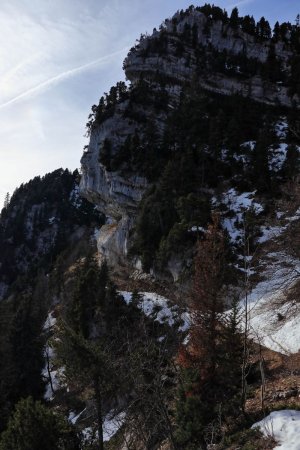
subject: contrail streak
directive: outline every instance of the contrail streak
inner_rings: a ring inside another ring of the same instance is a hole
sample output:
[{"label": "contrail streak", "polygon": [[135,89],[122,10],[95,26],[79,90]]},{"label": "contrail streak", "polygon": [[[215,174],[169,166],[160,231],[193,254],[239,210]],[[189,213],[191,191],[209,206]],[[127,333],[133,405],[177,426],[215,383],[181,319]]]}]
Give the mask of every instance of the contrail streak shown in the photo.
[{"label": "contrail streak", "polygon": [[24,67],[26,67],[29,65],[38,58],[39,55],[40,57],[40,53],[36,53],[36,54],[22,61],[15,66],[11,69],[6,72],[2,77],[0,81],[0,83],[4,85],[9,80]]},{"label": "contrail streak", "polygon": [[48,88],[52,85],[63,80],[83,71],[93,66],[106,61],[123,52],[129,49],[129,46],[122,49],[93,61],[80,66],[69,70],[55,76],[31,88],[9,100],[1,104],[0,105],[0,110],[23,99],[30,96],[38,93]]},{"label": "contrail streak", "polygon": [[241,0],[239,1],[238,1],[227,6],[227,8],[231,8],[243,6],[247,4],[251,3],[255,0]]}]

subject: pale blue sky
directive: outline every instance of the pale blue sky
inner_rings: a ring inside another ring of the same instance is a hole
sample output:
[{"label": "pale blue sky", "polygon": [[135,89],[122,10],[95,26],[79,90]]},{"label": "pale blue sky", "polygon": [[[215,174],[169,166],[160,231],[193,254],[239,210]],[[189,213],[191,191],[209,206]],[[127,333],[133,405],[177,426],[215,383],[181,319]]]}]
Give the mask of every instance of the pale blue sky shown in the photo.
[{"label": "pale blue sky", "polygon": [[[6,191],[12,193],[15,187],[36,175],[42,175],[59,167],[78,168],[83,146],[88,142],[84,137],[86,120],[92,104],[117,81],[123,79],[122,62],[128,50],[142,33],[149,32],[177,10],[186,8],[193,2],[182,0],[1,0],[0,9],[0,170],[0,207]],[[264,15],[273,25],[277,18],[280,22],[288,20],[293,22],[300,9],[300,0],[243,0],[235,2],[230,0],[221,0],[215,4],[230,11],[236,4],[241,14],[253,14],[257,19]]]}]

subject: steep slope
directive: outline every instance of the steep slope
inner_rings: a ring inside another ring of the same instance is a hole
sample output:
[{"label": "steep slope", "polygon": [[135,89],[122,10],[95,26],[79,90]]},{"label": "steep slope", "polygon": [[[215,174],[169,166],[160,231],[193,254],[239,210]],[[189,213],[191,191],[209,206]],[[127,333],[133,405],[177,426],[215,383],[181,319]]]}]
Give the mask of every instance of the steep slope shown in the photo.
[{"label": "steep slope", "polygon": [[[299,254],[294,251],[291,241],[298,236],[299,220],[298,176],[299,172],[299,92],[297,78],[299,55],[299,27],[288,24],[277,25],[272,33],[265,18],[256,23],[253,18],[228,17],[224,11],[208,5],[177,13],[150,36],[143,36],[124,61],[125,74],[130,83],[129,87],[119,84],[94,107],[87,126],[91,141],[82,158],[81,194],[97,204],[108,218],[107,223],[98,233],[98,250],[115,269],[120,265],[130,266],[126,274],[138,279],[147,277],[145,272],[171,286],[172,292],[186,298],[192,275],[196,241],[205,238],[212,211],[218,211],[222,227],[227,237],[227,283],[234,285],[243,312],[247,309],[249,338],[283,354],[287,361],[299,350],[300,329],[299,325],[298,282]],[[280,386],[298,384],[298,374],[293,378],[279,370],[272,378],[272,357],[266,360],[267,403],[272,408]],[[254,400],[249,399],[246,408],[257,413],[260,407],[261,378],[257,374],[254,382],[249,379],[249,390],[253,390]],[[250,365],[263,364],[257,355]]]},{"label": "steep slope", "polygon": [[[196,76],[200,86],[211,91],[227,95],[237,93],[265,103],[278,104],[291,107],[293,102],[299,102],[298,94],[289,95],[287,82],[283,84],[282,78],[289,78],[291,71],[291,65],[292,49],[281,40],[276,42],[270,39],[270,32],[265,36],[258,36],[245,31],[243,24],[235,26],[222,12],[218,11],[219,18],[212,8],[212,14],[201,13],[201,8],[191,8],[187,11],[178,13],[163,23],[159,31],[154,31],[153,35],[144,37],[137,46],[132,49],[124,62],[126,77],[133,83],[137,83],[141,76],[148,79],[157,80],[160,76],[174,84],[174,94],[179,91],[181,85]],[[272,77],[264,76],[262,69],[271,57],[276,60],[283,77],[275,82]],[[251,62],[253,67],[250,72]]]},{"label": "steep slope", "polygon": [[[261,217],[270,207],[270,196],[280,195],[278,185],[294,175],[292,167],[297,170],[297,130],[299,126],[295,110],[299,105],[298,89],[295,83],[299,48],[299,27],[283,24],[272,34],[269,24],[263,19],[256,24],[253,18],[228,17],[220,8],[206,6],[176,13],[149,36],[142,36],[137,45],[131,49],[124,63],[125,74],[130,83],[129,87],[120,82],[94,106],[87,125],[90,142],[82,157],[81,194],[99,207],[108,219],[98,236],[98,249],[113,265],[129,263],[140,270],[152,271],[156,276],[177,280],[190,268],[193,243],[209,219],[211,206],[215,208],[214,197],[233,188],[238,192],[255,192],[263,206],[253,214]],[[284,128],[284,140],[277,131],[281,123]]]},{"label": "steep slope", "polygon": [[16,189],[10,200],[1,211],[0,220],[0,375],[1,382],[0,391],[1,414],[0,433],[5,427],[9,416],[20,399],[31,395],[35,400],[43,398],[48,372],[43,370],[45,363],[45,345],[48,335],[48,329],[44,325],[48,312],[63,298],[60,283],[63,273],[79,259],[85,257],[93,247],[95,227],[99,227],[103,220],[102,215],[89,203],[80,197],[78,184],[79,178],[78,171],[73,172],[59,169],[42,177],[37,177]]},{"label": "steep slope", "polygon": [[76,170],[73,174],[67,170],[59,169],[42,178],[37,177],[17,189],[12,196],[9,203],[1,212],[0,227],[0,266],[1,270],[0,279],[0,298],[6,297],[10,293],[9,289],[16,283],[20,289],[36,276],[41,266],[45,272],[50,268],[56,257],[70,243],[84,238],[87,233],[91,233],[90,227],[92,223],[100,225],[103,217],[95,210],[93,206],[80,197],[78,186],[79,175]]},{"label": "steep slope", "polygon": [[[300,147],[299,95],[300,89],[298,80],[300,40],[300,27],[288,24],[276,25],[273,36],[266,19],[240,18],[235,10],[230,17],[220,8],[207,5],[178,12],[150,36],[143,36],[125,59],[124,68],[130,84],[118,83],[93,106],[86,128],[90,141],[83,154],[80,189],[78,183],[79,173],[59,170],[21,186],[3,210],[0,219],[0,394],[1,432],[18,400],[29,395],[44,400],[49,410],[60,410],[74,427],[80,439],[79,449],[99,448],[102,434],[110,449],[131,449],[236,448],[270,449],[275,442],[268,442],[256,431],[248,435],[244,430],[265,413],[263,401],[272,409],[278,398],[283,408],[286,397],[278,388],[285,386],[297,403],[299,372],[291,355],[300,349],[299,267],[300,257],[297,238],[300,234],[299,191]],[[246,316],[249,334],[243,336]],[[244,399],[240,380],[247,388]]]}]

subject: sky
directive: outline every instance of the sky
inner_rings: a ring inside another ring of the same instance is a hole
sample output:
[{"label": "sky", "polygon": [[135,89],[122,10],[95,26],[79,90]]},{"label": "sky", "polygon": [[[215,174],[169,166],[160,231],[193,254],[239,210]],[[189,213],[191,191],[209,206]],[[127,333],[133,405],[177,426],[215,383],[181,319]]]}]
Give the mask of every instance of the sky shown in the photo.
[{"label": "sky", "polygon": [[[121,66],[127,53],[141,33],[150,32],[166,18],[170,17],[179,9],[186,9],[192,2],[183,0],[0,0],[0,208],[7,192],[13,193],[14,189],[35,176],[44,174],[61,167],[73,170],[80,167],[80,159],[84,145],[88,143],[85,133],[85,126],[91,105],[97,103],[102,94],[118,81],[126,79]],[[257,19],[264,15],[273,25],[276,20],[293,22],[300,9],[299,0],[220,0],[213,3],[230,11],[236,5],[241,15],[251,14]],[[194,2],[196,7],[205,2]]]}]

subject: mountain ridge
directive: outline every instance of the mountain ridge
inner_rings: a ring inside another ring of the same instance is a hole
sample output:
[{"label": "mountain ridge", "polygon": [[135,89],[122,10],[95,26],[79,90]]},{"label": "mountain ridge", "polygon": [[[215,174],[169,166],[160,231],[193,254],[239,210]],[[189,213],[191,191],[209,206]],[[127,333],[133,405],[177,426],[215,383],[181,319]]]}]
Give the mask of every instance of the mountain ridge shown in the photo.
[{"label": "mountain ridge", "polygon": [[[300,377],[299,276],[300,191],[299,88],[296,78],[300,48],[300,27],[289,24],[275,25],[273,34],[265,18],[256,23],[250,16],[239,17],[236,7],[230,16],[220,8],[206,5],[178,12],[150,36],[142,36],[125,60],[124,69],[130,83],[119,82],[93,106],[86,126],[90,144],[83,149],[81,181],[79,173],[59,170],[21,186],[6,203],[0,217],[0,413],[0,449],[15,448],[16,431],[38,441],[35,413],[48,424],[47,417],[56,418],[54,429],[47,425],[48,434],[56,441],[58,450],[126,450],[200,450],[271,450],[276,441],[249,427],[276,408],[299,408]],[[20,426],[24,417],[29,420],[26,431]]]},{"label": "mountain ridge", "polygon": [[[238,124],[228,121],[226,125],[228,131],[220,130],[224,115],[233,114],[235,106],[226,106],[226,98],[235,98],[242,117],[245,113],[242,108],[254,109],[253,100],[262,104],[261,109],[257,108],[257,125],[249,125],[256,120],[245,116],[243,126],[246,131],[246,120],[250,131],[248,140],[259,141],[255,127],[259,130],[268,120],[267,115],[285,114],[285,106],[290,117],[299,103],[298,93],[291,93],[292,62],[293,48],[287,37],[288,31],[280,38],[278,29],[272,36],[269,24],[263,19],[256,24],[253,18],[228,17],[220,8],[206,6],[198,8],[191,7],[187,10],[178,12],[150,36],[142,36],[125,59],[123,67],[127,78],[130,82],[129,88],[122,81],[101,98],[98,106],[93,105],[88,126],[90,142],[81,159],[82,175],[80,186],[81,194],[96,204],[109,219],[110,225],[99,239],[98,249],[115,264],[127,264],[129,259],[139,271],[144,264],[139,255],[133,258],[136,239],[132,237],[137,226],[142,197],[157,182],[159,170],[169,163],[173,153],[177,159],[179,151],[186,152],[188,145],[195,158],[202,158],[195,151],[196,146],[208,145],[207,158],[215,158],[213,151],[223,164],[219,153],[233,146],[229,139],[239,140],[234,158],[249,159],[249,155],[242,155],[241,146],[245,144],[241,137],[236,137]],[[185,144],[182,136],[171,137],[175,127],[181,127],[175,119],[185,102],[190,102],[189,108],[194,108],[196,125],[196,110],[199,109],[199,130],[197,138],[200,143]],[[175,257],[173,262],[168,262],[176,280],[184,268],[180,267],[180,261]],[[204,127],[212,127],[211,134],[215,133],[220,142],[212,142]],[[292,33],[299,39],[297,27],[291,26]],[[244,31],[250,22],[252,33]],[[215,163],[211,162],[208,171],[214,170]],[[205,108],[216,109],[211,112],[205,112]],[[205,114],[210,114],[209,120],[205,120]],[[206,183],[205,189],[211,189],[210,185]],[[261,135],[266,134],[266,130],[261,130]],[[277,76],[279,81],[272,80]]]}]

